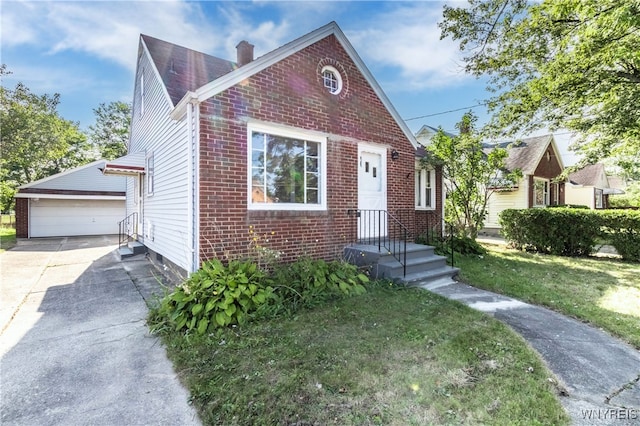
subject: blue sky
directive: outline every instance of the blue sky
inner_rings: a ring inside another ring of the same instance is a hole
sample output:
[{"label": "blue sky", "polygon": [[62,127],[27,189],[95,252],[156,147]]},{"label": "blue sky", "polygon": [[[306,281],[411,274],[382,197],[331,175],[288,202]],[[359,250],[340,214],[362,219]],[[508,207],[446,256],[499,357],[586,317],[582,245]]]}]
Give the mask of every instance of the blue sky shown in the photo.
[{"label": "blue sky", "polygon": [[[59,111],[64,118],[78,122],[84,130],[94,121],[93,109],[103,102],[131,101],[139,34],[143,33],[219,57],[235,60],[235,44],[244,39],[255,45],[255,56],[260,56],[331,21],[337,22],[404,119],[433,115],[406,122],[414,132],[425,124],[451,131],[466,110],[443,114],[439,113],[476,105],[488,97],[483,82],[465,74],[457,47],[451,40],[441,40],[437,22],[442,19],[442,2],[428,1],[401,2],[259,1],[21,1],[3,0],[0,4],[1,60],[13,74],[3,79],[3,86],[12,88],[19,80],[36,93],[58,93],[62,96]],[[481,125],[487,118],[484,107],[475,107]],[[561,135],[555,139],[564,147],[569,136]],[[574,161],[563,148],[565,165]]]}]

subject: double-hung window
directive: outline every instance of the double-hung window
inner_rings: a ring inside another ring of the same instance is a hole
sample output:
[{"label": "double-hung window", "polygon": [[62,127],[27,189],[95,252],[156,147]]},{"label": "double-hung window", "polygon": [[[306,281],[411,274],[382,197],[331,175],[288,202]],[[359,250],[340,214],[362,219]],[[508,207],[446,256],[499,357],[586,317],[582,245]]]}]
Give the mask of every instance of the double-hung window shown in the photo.
[{"label": "double-hung window", "polygon": [[249,177],[248,205],[250,209],[275,210],[326,210],[326,138],[314,133],[274,127],[253,125],[248,129]]},{"label": "double-hung window", "polygon": [[418,168],[419,163],[416,161],[415,182],[415,205],[416,209],[433,209],[435,206],[435,171],[430,168]]}]

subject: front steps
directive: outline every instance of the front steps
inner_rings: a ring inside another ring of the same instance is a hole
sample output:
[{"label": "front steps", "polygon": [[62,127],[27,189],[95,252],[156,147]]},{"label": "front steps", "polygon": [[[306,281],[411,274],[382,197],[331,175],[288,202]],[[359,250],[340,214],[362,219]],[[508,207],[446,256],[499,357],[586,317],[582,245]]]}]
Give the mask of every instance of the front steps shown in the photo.
[{"label": "front steps", "polygon": [[129,241],[127,245],[119,247],[118,250],[121,260],[130,257],[140,254],[146,253],[147,249],[143,244],[137,241]]},{"label": "front steps", "polygon": [[460,269],[447,266],[445,257],[434,254],[434,247],[412,243],[407,243],[406,268],[406,276],[402,264],[391,254],[384,247],[379,250],[377,246],[358,244],[344,248],[344,254],[347,261],[360,267],[365,266],[371,266],[371,278],[385,278],[408,286],[441,285],[446,285],[454,282],[453,278]]}]

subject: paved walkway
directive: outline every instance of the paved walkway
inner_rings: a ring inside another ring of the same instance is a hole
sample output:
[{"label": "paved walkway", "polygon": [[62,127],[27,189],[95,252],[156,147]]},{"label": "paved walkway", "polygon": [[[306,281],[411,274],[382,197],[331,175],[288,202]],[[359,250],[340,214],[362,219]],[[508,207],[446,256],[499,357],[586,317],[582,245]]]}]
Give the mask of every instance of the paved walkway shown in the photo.
[{"label": "paved walkway", "polygon": [[147,309],[144,298],[160,288],[155,269],[143,258],[121,263],[115,251],[117,240],[109,237],[85,237],[81,238],[43,239],[26,241],[0,255],[1,277],[0,297],[2,301],[0,311],[0,423],[15,425],[199,425],[195,411],[188,403],[188,393],[180,384],[158,339],[148,334],[146,324]]},{"label": "paved walkway", "polygon": [[459,283],[427,285],[422,287],[450,299],[459,301],[473,308],[490,314],[509,325],[525,339],[543,358],[552,372],[559,378],[568,395],[562,396],[560,400],[576,425],[640,425],[640,353],[632,347],[602,331],[544,308],[527,304],[514,299]]}]

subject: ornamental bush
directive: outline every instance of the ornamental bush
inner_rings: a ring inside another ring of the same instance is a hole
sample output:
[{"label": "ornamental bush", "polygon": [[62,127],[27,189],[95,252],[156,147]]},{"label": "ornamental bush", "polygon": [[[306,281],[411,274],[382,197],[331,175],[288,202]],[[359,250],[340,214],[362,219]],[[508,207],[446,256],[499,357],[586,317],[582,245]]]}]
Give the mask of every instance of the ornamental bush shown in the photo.
[{"label": "ornamental bush", "polygon": [[328,300],[350,295],[366,293],[365,285],[369,282],[369,278],[358,270],[356,266],[343,261],[326,262],[320,259],[312,259],[308,257],[302,257],[293,263],[281,265],[274,270],[271,278],[271,282],[274,289],[274,294],[277,299],[277,308],[284,313],[292,313],[302,308],[310,308]]},{"label": "ornamental bush", "polygon": [[589,210],[570,208],[532,208],[517,210],[512,209],[503,211],[500,215],[500,222],[502,226],[502,233],[506,240],[516,248],[544,253],[568,256],[581,256],[590,254],[595,251],[599,240],[613,245],[624,260],[640,261],[640,211],[630,210]]},{"label": "ornamental bush", "polygon": [[502,212],[499,219],[502,227],[502,233],[506,240],[516,248],[543,253],[567,256],[582,256],[590,254],[595,250],[597,239],[600,235],[600,217],[589,210],[566,208],[547,209],[543,208],[531,208],[518,210],[510,209]]},{"label": "ornamental bush", "polygon": [[640,261],[640,211],[636,210],[606,210],[597,212],[601,218],[602,234],[602,238],[614,246],[616,250],[625,260]]},{"label": "ornamental bush", "polygon": [[364,286],[370,279],[358,270],[356,266],[340,261],[329,262],[302,257],[294,263],[275,265],[269,274],[252,261],[242,261],[232,260],[226,265],[216,259],[204,262],[201,268],[170,293],[166,294],[157,307],[151,310],[149,322],[153,331],[172,329],[189,333],[194,332],[200,334],[213,331],[217,328],[242,323],[249,319],[262,318],[294,313],[301,308],[315,306],[322,302],[335,298],[367,292]]},{"label": "ornamental bush", "polygon": [[215,328],[236,324],[241,324],[255,311],[273,297],[273,289],[266,284],[266,274],[255,263],[248,261],[231,261],[225,266],[216,258],[203,263],[202,268],[191,275],[185,282],[163,298],[151,315],[152,329],[158,330],[166,326],[187,332],[195,331],[200,335]]}]

